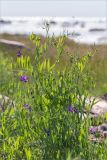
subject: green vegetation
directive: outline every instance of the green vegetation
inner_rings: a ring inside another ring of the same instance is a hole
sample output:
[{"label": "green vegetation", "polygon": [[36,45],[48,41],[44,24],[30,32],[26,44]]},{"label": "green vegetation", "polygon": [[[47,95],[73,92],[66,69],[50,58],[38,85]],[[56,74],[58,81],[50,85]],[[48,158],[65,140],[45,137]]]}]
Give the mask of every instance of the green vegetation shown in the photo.
[{"label": "green vegetation", "polygon": [[[92,104],[87,104],[87,108],[86,112],[87,118],[85,118],[84,111],[86,97],[87,98],[95,87],[94,78],[96,76],[97,85],[102,85],[103,78],[98,81],[99,75],[99,68],[96,66],[95,61],[101,65],[99,60],[104,61],[103,65],[106,65],[105,61],[105,57],[101,56],[101,59],[97,59],[96,49],[96,46],[90,46],[89,51],[87,46],[81,47],[73,42],[72,41],[72,46],[66,37],[66,36],[55,37],[49,38],[50,37],[42,38],[33,34],[29,37],[33,44],[30,44],[20,53],[18,48],[9,46],[0,45],[1,54],[0,58],[0,84],[0,93],[7,96],[14,101],[15,104],[12,103],[10,108],[7,103],[4,104],[5,110],[0,112],[0,158],[4,160],[44,160],[72,160],[70,159],[79,160],[107,160],[107,142],[103,141],[100,143],[93,143],[89,138],[89,129],[92,124],[93,123],[88,115]],[[98,73],[95,76],[93,70]],[[33,49],[28,49],[31,45]],[[100,75],[103,73],[100,70]],[[106,71],[104,76],[107,76]],[[83,94],[85,98],[82,98]],[[8,58],[13,56],[13,58]],[[104,46],[105,50],[106,46]]]},{"label": "green vegetation", "polygon": [[[107,85],[106,81],[107,77],[107,69],[106,71],[107,65],[107,61],[106,63],[107,55],[107,45],[92,45],[78,44],[73,41],[66,38],[65,42],[64,43],[66,50],[66,51],[63,55],[61,60],[62,66],[66,63],[68,63],[70,56],[75,55],[83,56],[89,52],[90,52],[94,55],[92,58],[90,63],[91,69],[95,74],[94,76],[95,80],[96,86],[92,92],[92,94],[99,96],[101,96],[107,92]],[[5,39],[18,41],[24,43],[27,48],[25,48],[21,49],[21,51],[23,54],[24,55],[29,55],[32,61],[34,58],[35,48],[35,44],[32,43],[27,36],[15,35],[2,34],[0,37],[1,39]],[[8,45],[0,44],[0,50],[4,57],[9,58],[11,57],[16,60],[16,54],[20,49],[20,48],[14,46]],[[53,46],[51,46],[48,50],[46,54],[46,56],[50,58],[51,62],[55,59],[55,54],[56,54],[55,50]],[[42,45],[44,43],[46,39],[45,38],[41,36],[41,41]],[[43,54],[44,56],[44,53]]]}]

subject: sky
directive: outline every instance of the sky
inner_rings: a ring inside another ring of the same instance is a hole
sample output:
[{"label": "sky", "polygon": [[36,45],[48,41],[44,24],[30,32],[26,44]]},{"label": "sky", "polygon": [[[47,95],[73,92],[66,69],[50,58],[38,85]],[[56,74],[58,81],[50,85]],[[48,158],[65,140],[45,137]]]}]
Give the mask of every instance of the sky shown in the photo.
[{"label": "sky", "polygon": [[48,16],[57,17],[55,16],[68,17],[74,16],[81,17],[106,17],[107,15],[107,0],[53,0],[32,0],[0,0],[0,16]]}]

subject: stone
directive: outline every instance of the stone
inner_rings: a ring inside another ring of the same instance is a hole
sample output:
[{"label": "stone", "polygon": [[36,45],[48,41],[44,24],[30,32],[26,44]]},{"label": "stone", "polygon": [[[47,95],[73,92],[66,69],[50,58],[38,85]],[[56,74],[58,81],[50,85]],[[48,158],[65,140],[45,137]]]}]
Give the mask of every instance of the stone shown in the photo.
[{"label": "stone", "polygon": [[91,113],[96,115],[99,116],[107,113],[107,102],[104,100],[102,99],[100,100],[92,106]]},{"label": "stone", "polygon": [[81,101],[85,101],[85,104],[83,109],[84,113],[90,113],[90,117],[94,118],[101,117],[104,115],[106,115],[107,111],[107,101],[99,97],[95,98],[97,97],[92,97],[92,96],[85,98],[85,96],[80,96],[82,97],[77,96],[78,99],[81,99]]},{"label": "stone", "polygon": [[80,28],[84,28],[85,26],[85,22],[81,22],[80,26],[82,27]]},{"label": "stone", "polygon": [[6,19],[6,21],[1,19],[0,21],[0,25],[4,25],[7,24],[5,25],[10,24],[13,23],[11,21],[7,21]]},{"label": "stone", "polygon": [[107,124],[105,123],[104,123],[100,126],[100,130],[105,131],[107,131]]},{"label": "stone", "polygon": [[70,23],[65,21],[65,22],[62,23],[62,27],[70,27],[72,25]]},{"label": "stone", "polygon": [[93,28],[88,31],[90,32],[104,32],[105,30],[105,28]]},{"label": "stone", "polygon": [[25,44],[17,41],[13,41],[4,39],[0,39],[0,43],[14,46],[25,48]]},{"label": "stone", "polygon": [[[107,121],[105,117],[106,117],[107,113],[107,94],[103,94],[105,95],[100,98],[98,97],[99,98],[93,97],[89,97],[85,99],[85,106],[86,106],[88,105],[89,107],[89,111],[90,115],[89,113],[91,119],[95,121],[93,121],[94,123],[94,125],[89,128],[89,140],[96,143],[97,142],[99,143],[104,141],[107,137]],[[84,100],[84,96],[83,95],[82,100]],[[85,112],[86,111],[86,107],[85,108]]]},{"label": "stone", "polygon": [[51,25],[57,25],[57,22],[53,20],[52,20],[48,23]]},{"label": "stone", "polygon": [[106,100],[107,102],[107,93],[105,93],[102,97],[102,99]]},{"label": "stone", "polygon": [[1,95],[0,93],[0,111],[4,112],[7,107],[10,108],[11,107],[15,107],[15,105],[14,101],[13,101],[8,97],[4,95]]},{"label": "stone", "polygon": [[72,23],[72,25],[73,27],[78,25],[79,23],[79,21],[76,21]]},{"label": "stone", "polygon": [[107,131],[104,131],[103,134],[104,138],[107,138]]}]

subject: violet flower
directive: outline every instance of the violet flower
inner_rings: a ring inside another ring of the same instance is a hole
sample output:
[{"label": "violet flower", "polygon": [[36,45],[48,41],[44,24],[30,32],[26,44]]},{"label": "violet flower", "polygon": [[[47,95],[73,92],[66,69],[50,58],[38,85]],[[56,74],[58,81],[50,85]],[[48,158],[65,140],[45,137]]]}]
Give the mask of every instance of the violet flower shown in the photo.
[{"label": "violet flower", "polygon": [[17,57],[21,57],[22,55],[20,51],[17,52]]},{"label": "violet flower", "polygon": [[78,110],[75,108],[71,106],[68,106],[68,111],[74,113],[78,113]]},{"label": "violet flower", "polygon": [[68,106],[68,111],[70,112],[74,112],[73,107],[72,106]]},{"label": "violet flower", "polygon": [[96,133],[98,131],[98,127],[97,126],[93,126],[89,128],[90,133]]},{"label": "violet flower", "polygon": [[31,112],[31,107],[27,104],[22,105],[25,107],[23,108],[25,108]]},{"label": "violet flower", "polygon": [[20,81],[27,82],[28,82],[27,76],[24,75],[20,77]]}]

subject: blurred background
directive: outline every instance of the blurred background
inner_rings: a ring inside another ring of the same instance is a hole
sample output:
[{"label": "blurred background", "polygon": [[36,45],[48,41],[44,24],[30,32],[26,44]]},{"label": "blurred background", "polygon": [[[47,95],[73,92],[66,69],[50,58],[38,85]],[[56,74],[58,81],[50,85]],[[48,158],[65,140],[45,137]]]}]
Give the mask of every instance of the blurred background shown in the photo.
[{"label": "blurred background", "polygon": [[107,1],[105,0],[66,0],[68,1],[62,0],[55,1],[51,0],[34,0],[14,0],[16,1],[10,0],[1,0],[1,5],[0,29],[0,33],[19,34],[30,34],[31,32],[38,33],[44,35],[45,33],[43,29],[44,21],[48,21],[50,24],[50,35],[55,34],[55,35],[59,35],[64,32],[68,32],[69,33],[69,37],[77,42],[82,43],[86,43],[90,44],[94,43],[99,44],[104,43],[102,44],[107,43],[107,18],[106,20],[107,12]]}]

